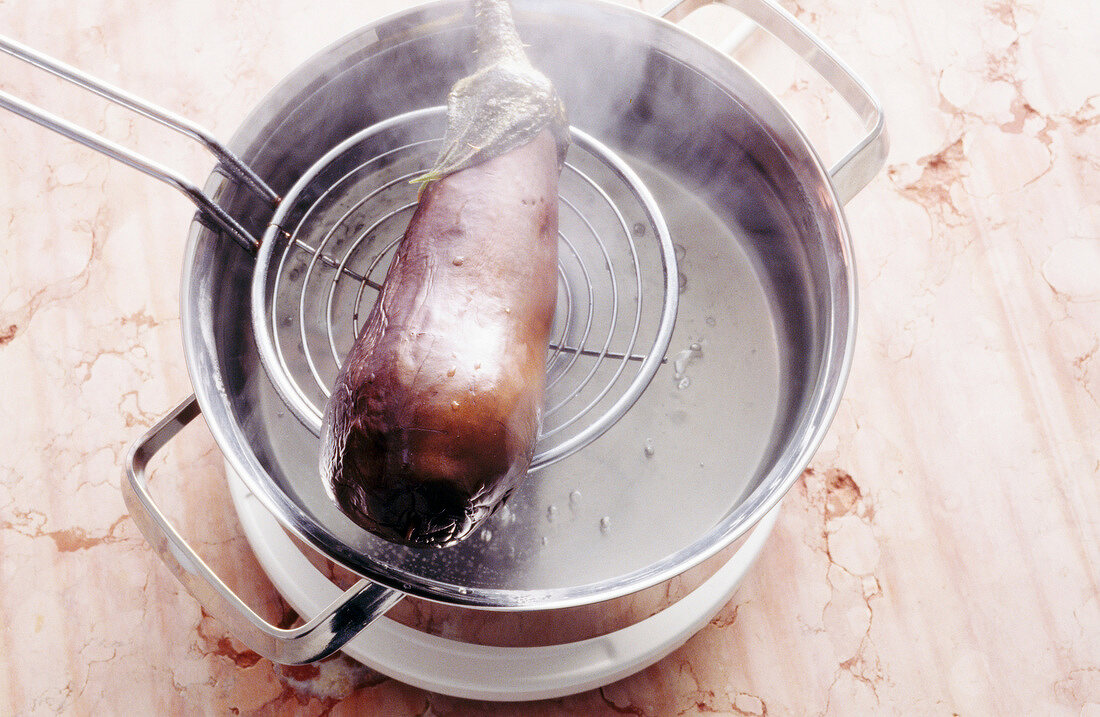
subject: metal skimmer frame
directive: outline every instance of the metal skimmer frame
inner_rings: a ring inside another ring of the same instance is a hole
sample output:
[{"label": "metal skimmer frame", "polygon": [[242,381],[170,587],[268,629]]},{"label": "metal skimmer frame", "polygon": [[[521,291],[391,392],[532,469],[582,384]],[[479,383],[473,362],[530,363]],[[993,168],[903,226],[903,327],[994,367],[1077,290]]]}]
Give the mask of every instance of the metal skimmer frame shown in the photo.
[{"label": "metal skimmer frame", "polygon": [[[243,162],[196,124],[0,35],[0,50],[200,142],[219,160],[218,168],[278,208],[261,242],[199,188],[171,169],[2,91],[1,106],[179,189],[198,207],[202,220],[220,229],[250,252],[258,252],[252,287],[252,317],[262,363],[279,394],[302,423],[319,435],[323,406],[340,365],[373,302],[396,248],[415,209],[417,185],[409,182],[433,165],[447,121],[443,106],[412,112],[376,124],[349,138],[320,159],[282,199]],[[573,128],[573,141],[560,184],[559,299],[547,364],[547,389],[542,431],[532,465],[535,470],[568,456],[610,429],[640,397],[663,360],[672,334],[678,295],[678,277],[672,241],[655,200],[629,166],[596,140]]]},{"label": "metal skimmer frame", "polygon": [[[219,161],[218,170],[235,179],[274,206],[280,201],[279,196],[254,172],[207,131],[193,122],[109,84],[7,37],[0,36],[0,51],[37,67],[59,78],[85,89],[113,103],[126,108],[202,144]],[[179,190],[199,209],[202,217],[221,230],[248,251],[256,251],[259,242],[218,204],[197,186],[172,169],[10,94],[0,91],[0,106],[122,163],[132,167]]]},{"label": "metal skimmer frame", "polygon": [[[438,154],[446,122],[445,108],[436,107],[397,116],[357,133],[326,154],[287,194],[262,241],[252,285],[253,322],[262,361],[276,389],[297,418],[316,435],[320,433],[324,405],[341,364],[376,299],[392,257],[416,207],[418,185],[411,181],[430,167]],[[572,143],[560,181],[558,303],[547,362],[547,390],[541,431],[531,470],[553,463],[582,448],[614,425],[639,398],[664,359],[672,333],[678,297],[678,277],[673,243],[654,199],[631,168],[596,140],[573,128]]]}]

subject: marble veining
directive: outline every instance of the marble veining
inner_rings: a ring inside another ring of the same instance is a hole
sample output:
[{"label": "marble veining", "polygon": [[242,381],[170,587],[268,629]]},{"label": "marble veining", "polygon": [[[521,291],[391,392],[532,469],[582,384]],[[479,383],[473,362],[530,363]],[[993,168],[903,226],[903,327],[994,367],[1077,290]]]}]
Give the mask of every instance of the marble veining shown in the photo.
[{"label": "marble veining", "polygon": [[[859,272],[860,324],[850,383],[827,440],[785,501],[777,528],[751,575],[710,625],[660,663],[616,684],[561,700],[496,706],[424,693],[340,657],[307,667],[278,667],[247,649],[204,612],[154,556],[126,513],[118,486],[126,446],[191,391],[181,352],[177,301],[184,237],[193,208],[173,190],[7,113],[0,115],[0,677],[0,714],[247,714],[508,715],[1100,714],[1100,87],[1095,38],[1100,6],[1085,0],[854,0],[782,0],[873,87],[886,107],[892,146],[886,169],[846,207]],[[412,3],[395,0],[334,0],[330,3],[167,1],[136,9],[122,0],[0,2],[0,32],[172,109],[227,138],[268,88],[313,53],[364,23]],[[151,484],[186,536],[243,597],[273,621],[288,625],[295,617],[267,583],[235,522],[214,440],[198,425],[187,430],[156,464]],[[0,56],[0,86],[200,178],[210,169],[209,157],[189,142]],[[846,109],[806,68],[773,44],[754,36],[737,55],[789,106],[827,162],[843,154],[860,133]],[[716,40],[737,21],[716,7],[686,23],[694,31]]]}]

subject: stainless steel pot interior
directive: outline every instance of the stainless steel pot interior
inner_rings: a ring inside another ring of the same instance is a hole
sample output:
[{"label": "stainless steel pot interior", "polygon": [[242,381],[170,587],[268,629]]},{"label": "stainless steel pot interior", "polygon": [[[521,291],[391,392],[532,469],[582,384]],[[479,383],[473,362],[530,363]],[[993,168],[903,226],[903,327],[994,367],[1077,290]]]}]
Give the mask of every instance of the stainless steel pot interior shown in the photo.
[{"label": "stainless steel pot interior", "polygon": [[[568,107],[572,124],[610,146],[643,178],[663,211],[679,258],[680,306],[667,360],[635,406],[598,441],[529,478],[484,534],[454,548],[430,551],[399,548],[372,537],[347,520],[328,500],[317,477],[315,436],[287,410],[260,366],[248,309],[254,257],[197,222],[191,228],[183,275],[181,313],[187,364],[208,425],[232,466],[283,524],[330,559],[372,580],[426,598],[485,608],[548,609],[612,598],[668,579],[716,552],[751,528],[797,479],[829,424],[846,376],[854,329],[854,288],[847,230],[826,171],[790,117],[740,66],[676,27],[628,8],[578,0],[516,1],[517,22],[535,63],[554,80]],[[268,95],[229,144],[277,192],[285,192],[322,155],[353,134],[384,119],[443,103],[450,85],[469,70],[471,34],[464,2],[417,7],[358,31],[309,61]],[[272,207],[218,174],[207,189],[246,228],[259,236],[272,216]]]},{"label": "stainless steel pot interior", "polygon": [[[320,435],[323,409],[342,362],[378,296],[390,263],[418,204],[419,185],[413,180],[430,169],[438,156],[446,127],[446,107],[440,106],[398,115],[376,124],[338,144],[304,175],[283,199],[262,240],[252,278],[252,320],[262,365],[286,406],[315,435]],[[575,128],[559,183],[559,229],[558,296],[546,363],[546,392],[541,417],[541,430],[529,471],[534,472],[582,449],[622,417],[649,385],[669,348],[679,296],[674,246],[656,201],[630,167],[603,145]]]}]

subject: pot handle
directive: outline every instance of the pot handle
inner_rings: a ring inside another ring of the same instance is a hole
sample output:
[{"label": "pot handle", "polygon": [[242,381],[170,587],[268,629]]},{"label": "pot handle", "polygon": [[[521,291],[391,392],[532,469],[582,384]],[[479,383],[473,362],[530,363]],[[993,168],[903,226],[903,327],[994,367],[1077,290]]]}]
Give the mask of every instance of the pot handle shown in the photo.
[{"label": "pot handle", "polygon": [[204,608],[250,648],[264,657],[283,664],[305,664],[332,654],[401,599],[404,594],[365,579],[361,580],[345,592],[318,615],[299,628],[283,629],[270,624],[248,607],[205,563],[171,524],[149,494],[146,468],[153,455],[201,412],[194,394],[163,418],[131,446],[126,459],[126,479],[123,483],[124,498],[132,518],[160,558]]},{"label": "pot handle", "polygon": [[[867,133],[858,144],[829,170],[837,194],[842,203],[846,203],[868,184],[884,165],[888,150],[888,136],[885,126],[883,108],[868,86],[838,57],[789,12],[772,0],[676,0],[659,13],[661,17],[676,23],[700,7],[717,2],[730,6],[773,35],[801,57],[844,98],[863,123]],[[742,40],[747,36],[742,28],[736,33]]]},{"label": "pot handle", "polygon": [[[203,128],[185,119],[0,34],[0,50],[197,141],[210,151],[230,175],[273,204],[281,199],[261,178]],[[258,249],[259,241],[200,189],[177,172],[6,92],[0,91],[0,108],[11,111],[53,131],[134,168],[179,190],[237,242],[250,251]]]}]

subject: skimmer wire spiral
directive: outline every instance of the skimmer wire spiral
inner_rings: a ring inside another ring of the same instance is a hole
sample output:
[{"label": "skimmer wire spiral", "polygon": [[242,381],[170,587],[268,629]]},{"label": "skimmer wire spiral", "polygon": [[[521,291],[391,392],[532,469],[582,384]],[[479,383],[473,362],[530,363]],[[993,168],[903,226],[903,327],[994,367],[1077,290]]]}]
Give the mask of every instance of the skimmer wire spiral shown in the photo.
[{"label": "skimmer wire spiral", "polygon": [[[253,320],[263,365],[283,400],[302,423],[319,435],[324,406],[342,361],[372,307],[393,256],[416,207],[418,185],[411,182],[430,167],[438,154],[446,121],[444,108],[431,108],[394,117],[351,136],[316,163],[289,192],[264,236],[252,285]],[[656,203],[635,173],[621,159],[597,141],[576,129],[559,185],[559,294],[547,360],[547,389],[532,471],[566,457],[604,433],[637,401],[664,359],[675,319],[678,284],[674,247]]]}]

